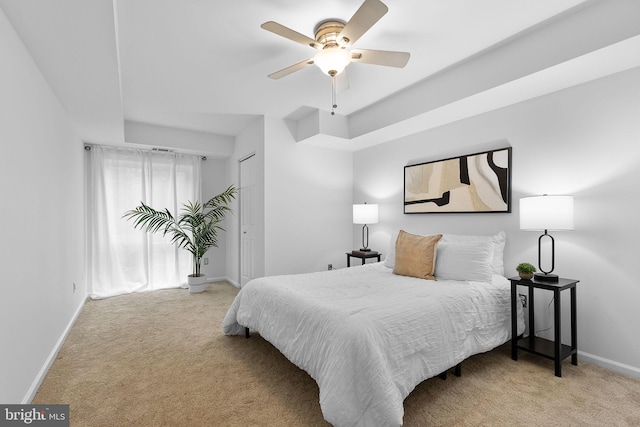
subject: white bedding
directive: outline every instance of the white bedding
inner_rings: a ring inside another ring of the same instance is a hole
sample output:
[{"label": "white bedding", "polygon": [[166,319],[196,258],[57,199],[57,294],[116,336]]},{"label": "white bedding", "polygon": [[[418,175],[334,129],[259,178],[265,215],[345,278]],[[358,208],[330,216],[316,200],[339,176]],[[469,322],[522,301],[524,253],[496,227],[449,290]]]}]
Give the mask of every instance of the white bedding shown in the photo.
[{"label": "white bedding", "polygon": [[[493,349],[511,339],[510,282],[505,278],[494,273],[492,283],[444,280],[432,281],[395,275],[382,262],[349,268],[316,273],[266,277],[252,280],[241,289],[223,321],[223,332],[228,335],[243,335],[245,326],[257,331],[296,365],[310,374],[319,385],[321,406],[325,419],[336,426],[398,426],[403,424],[403,400],[420,382],[441,373],[472,355]],[[518,304],[518,334],[524,331],[523,308]]]}]

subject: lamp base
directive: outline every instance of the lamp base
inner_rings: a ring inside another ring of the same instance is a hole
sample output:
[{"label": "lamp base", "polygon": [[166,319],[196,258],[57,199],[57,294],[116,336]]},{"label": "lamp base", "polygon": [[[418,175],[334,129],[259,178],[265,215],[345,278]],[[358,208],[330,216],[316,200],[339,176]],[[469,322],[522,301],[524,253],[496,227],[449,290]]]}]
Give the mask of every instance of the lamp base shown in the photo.
[{"label": "lamp base", "polygon": [[360,248],[359,251],[362,252],[369,252],[372,250],[369,248]]},{"label": "lamp base", "polygon": [[544,282],[558,283],[559,279],[558,275],[549,273],[535,273],[534,276],[534,280]]}]

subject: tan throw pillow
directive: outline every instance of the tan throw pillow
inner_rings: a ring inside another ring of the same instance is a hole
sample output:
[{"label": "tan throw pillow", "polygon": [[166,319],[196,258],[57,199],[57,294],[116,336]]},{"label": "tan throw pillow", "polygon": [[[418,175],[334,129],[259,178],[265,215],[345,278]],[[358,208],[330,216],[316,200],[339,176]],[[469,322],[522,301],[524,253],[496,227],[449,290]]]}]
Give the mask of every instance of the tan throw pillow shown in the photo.
[{"label": "tan throw pillow", "polygon": [[393,271],[394,274],[431,280],[435,280],[434,274],[436,257],[436,250],[438,242],[442,238],[442,234],[427,236],[420,236],[411,234],[401,230],[396,241],[395,265]]}]

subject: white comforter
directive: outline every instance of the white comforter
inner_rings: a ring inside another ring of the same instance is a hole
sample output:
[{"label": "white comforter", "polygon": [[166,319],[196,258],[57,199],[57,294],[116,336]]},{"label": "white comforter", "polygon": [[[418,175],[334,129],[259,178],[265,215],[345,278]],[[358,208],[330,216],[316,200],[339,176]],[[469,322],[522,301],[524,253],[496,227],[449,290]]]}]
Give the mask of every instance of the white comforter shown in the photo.
[{"label": "white comforter", "polygon": [[[510,283],[506,278],[494,274],[492,283],[449,281],[430,281],[395,275],[380,262],[351,268],[307,274],[266,277],[252,280],[241,289],[223,321],[223,332],[228,335],[244,334],[244,326],[257,331],[284,354],[293,363],[310,374],[319,385],[321,406],[325,419],[336,426],[398,426],[403,424],[403,400],[420,382],[441,373],[472,355],[490,350],[511,339]],[[522,310],[519,304],[518,333],[525,331]]]}]

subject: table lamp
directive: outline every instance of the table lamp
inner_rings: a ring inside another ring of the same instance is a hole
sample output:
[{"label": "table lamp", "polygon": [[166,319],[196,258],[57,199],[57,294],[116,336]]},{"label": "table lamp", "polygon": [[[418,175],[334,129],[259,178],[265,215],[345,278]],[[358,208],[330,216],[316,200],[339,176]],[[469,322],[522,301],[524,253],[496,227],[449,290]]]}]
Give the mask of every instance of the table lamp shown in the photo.
[{"label": "table lamp", "polygon": [[[541,273],[534,274],[534,279],[539,281],[554,282],[558,282],[558,276],[552,273],[555,266],[555,245],[554,238],[547,232],[550,230],[574,230],[574,201],[573,196],[546,195],[521,198],[519,202],[520,212],[520,229],[534,231],[545,230],[538,240],[538,267]],[[542,268],[541,259],[541,246],[543,238],[549,238],[551,242],[551,269],[548,271]]]},{"label": "table lamp", "polygon": [[359,251],[368,252],[372,250],[368,248],[368,228],[367,224],[374,224],[378,222],[378,204],[365,204],[353,204],[353,224],[363,224],[362,235],[362,247]]}]

